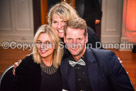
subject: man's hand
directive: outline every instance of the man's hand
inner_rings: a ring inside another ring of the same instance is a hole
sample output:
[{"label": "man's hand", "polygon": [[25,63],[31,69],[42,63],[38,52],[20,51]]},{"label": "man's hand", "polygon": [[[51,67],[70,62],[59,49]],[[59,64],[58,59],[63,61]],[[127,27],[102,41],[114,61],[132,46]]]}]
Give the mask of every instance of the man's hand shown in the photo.
[{"label": "man's hand", "polygon": [[96,19],[95,22],[95,24],[99,24],[100,22],[100,20]]},{"label": "man's hand", "polygon": [[19,66],[22,61],[23,60],[20,60],[14,63],[13,74],[15,77],[15,69]]}]

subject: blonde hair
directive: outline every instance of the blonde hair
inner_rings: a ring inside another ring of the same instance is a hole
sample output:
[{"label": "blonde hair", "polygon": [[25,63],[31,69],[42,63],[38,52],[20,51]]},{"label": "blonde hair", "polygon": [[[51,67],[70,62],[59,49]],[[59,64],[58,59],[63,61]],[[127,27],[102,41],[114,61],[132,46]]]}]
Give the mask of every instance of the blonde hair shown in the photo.
[{"label": "blonde hair", "polygon": [[48,14],[48,22],[50,26],[52,23],[52,18],[54,14],[56,14],[60,16],[60,18],[65,19],[66,18],[68,20],[73,19],[79,17],[75,9],[71,7],[68,3],[64,2],[61,2],[53,6],[50,10]]},{"label": "blonde hair", "polygon": [[[41,25],[37,31],[34,38],[33,42],[35,45],[40,34],[45,33],[47,33],[53,41],[55,45],[55,47],[53,57],[53,65],[55,68],[59,68],[57,67],[61,64],[61,60],[63,55],[63,49],[59,47],[60,45],[59,46],[60,40],[60,39],[56,33],[50,26],[45,24],[46,25]],[[33,46],[33,54],[34,62],[40,64],[42,60],[41,61],[41,57],[36,46],[37,45]]]},{"label": "blonde hair", "polygon": [[74,19],[69,20],[66,26],[65,25],[65,29],[64,33],[66,37],[66,31],[67,27],[73,28],[76,29],[84,29],[85,30],[84,34],[85,36],[88,32],[87,31],[87,25],[85,20],[79,17]]}]

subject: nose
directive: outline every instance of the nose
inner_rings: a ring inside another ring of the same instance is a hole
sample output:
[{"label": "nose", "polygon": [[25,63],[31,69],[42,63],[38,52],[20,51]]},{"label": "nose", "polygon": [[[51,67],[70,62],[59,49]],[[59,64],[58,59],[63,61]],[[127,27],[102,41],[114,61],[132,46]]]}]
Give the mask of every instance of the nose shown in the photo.
[{"label": "nose", "polygon": [[40,49],[45,49],[47,45],[43,43],[42,43],[40,47],[42,48]]},{"label": "nose", "polygon": [[73,44],[77,44],[78,43],[77,40],[73,40],[72,42]]},{"label": "nose", "polygon": [[45,49],[43,48],[45,47],[43,43],[41,45],[41,49]]},{"label": "nose", "polygon": [[62,28],[63,24],[61,23],[59,23],[58,26],[58,28]]},{"label": "nose", "polygon": [[71,47],[72,45],[72,48],[79,48],[80,46],[77,40],[73,40],[72,43]]}]

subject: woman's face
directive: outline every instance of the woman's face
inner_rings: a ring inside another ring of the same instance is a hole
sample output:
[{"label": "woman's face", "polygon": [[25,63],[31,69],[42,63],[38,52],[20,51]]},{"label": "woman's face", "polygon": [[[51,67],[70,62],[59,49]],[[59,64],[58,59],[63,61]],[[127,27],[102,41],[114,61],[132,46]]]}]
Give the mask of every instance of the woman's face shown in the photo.
[{"label": "woman's face", "polygon": [[53,41],[47,33],[43,33],[41,34],[40,34],[36,42],[36,46],[41,57],[43,58],[52,57],[53,55],[54,50]]},{"label": "woman's face", "polygon": [[64,27],[67,21],[68,20],[60,18],[60,16],[56,14],[54,14],[52,18],[52,27],[57,33],[60,38],[64,38]]}]

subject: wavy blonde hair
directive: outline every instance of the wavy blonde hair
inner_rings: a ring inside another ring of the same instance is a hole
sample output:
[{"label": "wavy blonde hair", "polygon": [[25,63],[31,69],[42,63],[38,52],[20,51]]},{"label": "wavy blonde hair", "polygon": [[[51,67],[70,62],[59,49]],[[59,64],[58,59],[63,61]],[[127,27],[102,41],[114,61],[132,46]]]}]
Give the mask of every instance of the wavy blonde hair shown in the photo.
[{"label": "wavy blonde hair", "polygon": [[[55,45],[55,47],[53,57],[53,66],[56,68],[58,68],[61,63],[61,61],[63,54],[63,49],[59,47],[60,45],[59,46],[60,40],[60,39],[56,33],[50,26],[45,24],[46,25],[41,25],[37,31],[34,38],[33,42],[35,45],[40,34],[45,33],[47,33],[53,41]],[[33,54],[34,62],[40,64],[42,60],[41,61],[41,57],[36,46],[37,45],[33,46]]]},{"label": "wavy blonde hair", "polygon": [[50,26],[52,23],[52,18],[54,14],[56,14],[60,16],[60,18],[69,20],[72,19],[79,17],[75,9],[71,7],[68,3],[64,2],[61,2],[53,6],[50,10],[48,14],[48,22]]}]

